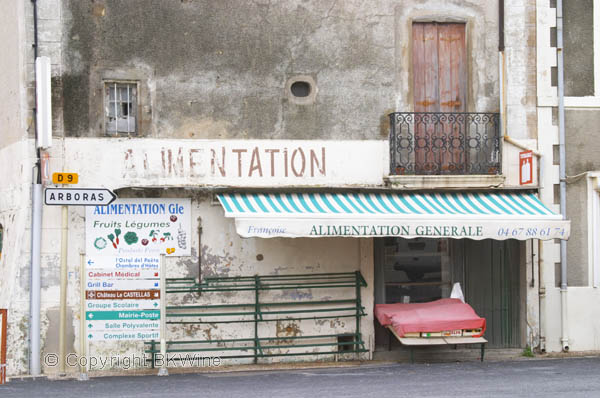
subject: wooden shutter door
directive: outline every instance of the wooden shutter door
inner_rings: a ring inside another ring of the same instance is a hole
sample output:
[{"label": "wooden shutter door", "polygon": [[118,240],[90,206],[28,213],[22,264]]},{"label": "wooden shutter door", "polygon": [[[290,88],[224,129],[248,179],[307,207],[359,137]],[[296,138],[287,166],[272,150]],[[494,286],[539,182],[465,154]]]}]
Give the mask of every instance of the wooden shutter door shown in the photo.
[{"label": "wooden shutter door", "polygon": [[417,174],[444,174],[464,170],[465,156],[464,118],[458,115],[418,114],[422,112],[466,112],[466,90],[465,25],[460,23],[413,23],[413,82],[415,121],[414,127],[415,141],[415,170]]}]

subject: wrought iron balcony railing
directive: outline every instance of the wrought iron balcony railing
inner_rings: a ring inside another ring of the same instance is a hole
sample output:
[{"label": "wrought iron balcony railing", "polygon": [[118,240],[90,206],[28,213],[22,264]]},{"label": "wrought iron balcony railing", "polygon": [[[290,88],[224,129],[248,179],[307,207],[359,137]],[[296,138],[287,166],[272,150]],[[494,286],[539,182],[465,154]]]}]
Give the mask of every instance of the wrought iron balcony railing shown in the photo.
[{"label": "wrought iron balcony railing", "polygon": [[501,173],[499,113],[444,113],[422,112],[397,112],[390,114],[390,175],[473,175],[477,174],[494,175]]}]

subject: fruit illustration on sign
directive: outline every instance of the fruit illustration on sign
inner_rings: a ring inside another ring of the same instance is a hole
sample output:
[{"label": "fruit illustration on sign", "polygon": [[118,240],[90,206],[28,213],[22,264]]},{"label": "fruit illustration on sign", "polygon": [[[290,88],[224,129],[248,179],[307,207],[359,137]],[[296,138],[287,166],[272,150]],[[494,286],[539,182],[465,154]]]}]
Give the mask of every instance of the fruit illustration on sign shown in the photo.
[{"label": "fruit illustration on sign", "polygon": [[142,245],[145,246],[149,243],[149,240],[144,238],[144,239],[141,240]]},{"label": "fruit illustration on sign", "polygon": [[176,222],[177,220],[177,216],[175,215],[171,215],[170,217],[170,221],[172,222]]},{"label": "fruit illustration on sign", "polygon": [[100,237],[99,237],[95,239],[94,243],[94,247],[96,247],[96,249],[101,250],[105,248],[107,244],[107,242],[104,238]]},{"label": "fruit illustration on sign", "polygon": [[162,242],[165,242],[167,240],[173,240],[173,237],[172,237],[170,232],[165,232],[164,234],[163,232],[163,237],[160,238],[161,243]]},{"label": "fruit illustration on sign", "polygon": [[181,225],[180,223],[179,225],[177,239],[179,248],[185,250],[186,248],[186,234]]},{"label": "fruit illustration on sign", "polygon": [[149,234],[149,235],[152,239],[152,242],[156,242],[157,241],[157,237],[160,231],[158,230],[151,230]]}]

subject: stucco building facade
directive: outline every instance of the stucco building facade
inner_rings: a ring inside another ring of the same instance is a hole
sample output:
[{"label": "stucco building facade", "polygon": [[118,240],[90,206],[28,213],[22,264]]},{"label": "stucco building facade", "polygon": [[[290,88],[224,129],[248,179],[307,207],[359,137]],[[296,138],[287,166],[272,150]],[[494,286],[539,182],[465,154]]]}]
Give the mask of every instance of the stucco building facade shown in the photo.
[{"label": "stucco building facade", "polygon": [[[284,221],[282,227],[250,226],[242,219],[258,201],[227,209],[227,200],[315,200],[299,210],[315,213],[333,196],[347,205],[333,203],[330,214],[353,210],[347,200],[388,200],[386,195],[428,195],[443,200],[454,195],[503,195],[540,195],[543,204],[557,212],[549,180],[556,177],[551,141],[538,135],[551,127],[552,104],[541,101],[549,49],[540,33],[542,24],[551,25],[552,9],[533,0],[509,0],[491,7],[488,1],[271,2],[151,1],[96,1],[42,0],[35,2],[2,2],[3,32],[9,56],[2,59],[2,140],[0,144],[0,169],[5,180],[0,201],[1,249],[0,308],[9,308],[8,374],[30,373],[31,184],[39,177],[48,188],[53,172],[78,172],[78,187],[107,188],[118,194],[118,202],[185,200],[189,223],[185,243],[186,255],[166,257],[166,277],[197,285],[212,278],[361,273],[358,321],[327,310],[322,317],[284,315],[280,320],[258,324],[256,320],[235,326],[200,315],[167,325],[168,341],[202,340],[228,348],[229,340],[264,336],[268,345],[288,345],[310,336],[326,336],[324,346],[311,347],[310,355],[276,356],[295,351],[289,347],[264,349],[268,355],[257,357],[257,347],[228,351],[239,356],[228,360],[231,364],[261,361],[373,358],[387,340],[373,316],[374,303],[429,300],[448,296],[453,283],[459,282],[473,308],[487,319],[490,347],[561,349],[553,334],[560,319],[551,291],[557,244],[546,236],[489,236],[463,230],[423,228],[405,236],[388,228],[374,232],[328,229],[291,236]],[[119,234],[90,236],[91,209],[69,205],[66,228],[59,206],[43,206],[41,263],[40,357],[59,352],[61,232],[67,228],[65,352],[79,354],[81,349],[81,258],[95,242],[98,250],[117,250]],[[51,59],[53,146],[35,151],[35,54]],[[264,294],[266,302],[310,305],[314,302],[356,300],[355,290],[321,290],[309,283],[295,289]],[[254,299],[245,292],[189,292],[169,294],[167,306],[242,305]],[[149,347],[142,341],[89,341],[90,354],[142,353]],[[532,148],[531,181],[520,185],[519,153]],[[364,203],[369,212],[386,214],[385,205]],[[57,367],[42,363],[42,373],[58,373]],[[574,270],[584,285],[592,280]],[[545,301],[540,302],[540,286],[546,286]],[[582,246],[568,245],[574,257]],[[577,124],[574,109],[566,118]],[[583,169],[573,162],[573,174]],[[348,345],[359,352],[344,353]]]}]

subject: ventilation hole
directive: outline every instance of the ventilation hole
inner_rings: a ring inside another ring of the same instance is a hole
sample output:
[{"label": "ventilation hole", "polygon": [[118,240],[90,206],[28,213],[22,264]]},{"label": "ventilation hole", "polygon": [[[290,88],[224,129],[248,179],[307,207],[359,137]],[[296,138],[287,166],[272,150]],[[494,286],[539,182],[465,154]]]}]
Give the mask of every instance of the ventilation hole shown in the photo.
[{"label": "ventilation hole", "polygon": [[311,86],[308,82],[304,81],[297,81],[292,84],[290,90],[291,88],[291,93],[296,97],[307,97],[310,95],[311,91]]}]

